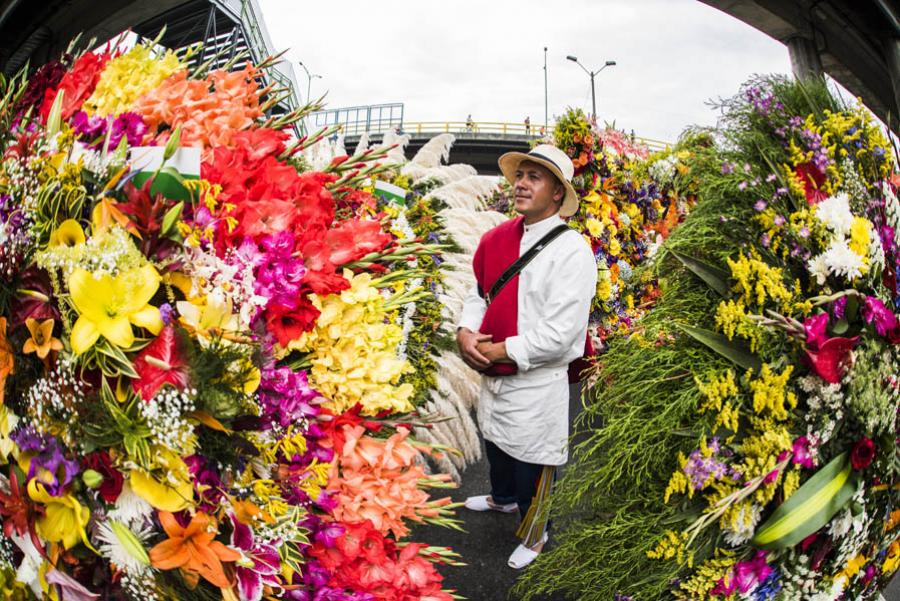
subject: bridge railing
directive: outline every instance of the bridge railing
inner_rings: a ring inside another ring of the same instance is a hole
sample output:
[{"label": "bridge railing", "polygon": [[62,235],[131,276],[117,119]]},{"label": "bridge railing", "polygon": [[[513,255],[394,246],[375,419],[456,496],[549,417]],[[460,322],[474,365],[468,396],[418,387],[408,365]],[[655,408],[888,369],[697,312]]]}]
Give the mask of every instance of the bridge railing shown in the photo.
[{"label": "bridge railing", "polygon": [[[405,134],[418,135],[449,133],[465,136],[494,135],[533,139],[543,138],[547,133],[543,124],[533,124],[527,125],[522,122],[482,122],[450,121],[424,121],[422,122],[404,122],[401,126],[384,124],[380,126],[374,123],[369,129],[369,133],[382,133],[392,130]],[[640,137],[634,137],[635,141],[646,146],[652,151],[663,150],[671,144],[664,141]]]}]

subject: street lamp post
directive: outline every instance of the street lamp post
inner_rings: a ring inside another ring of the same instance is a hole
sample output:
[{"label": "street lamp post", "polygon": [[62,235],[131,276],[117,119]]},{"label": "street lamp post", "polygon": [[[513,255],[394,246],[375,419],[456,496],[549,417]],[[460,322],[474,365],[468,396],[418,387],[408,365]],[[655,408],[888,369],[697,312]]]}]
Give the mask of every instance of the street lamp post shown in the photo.
[{"label": "street lamp post", "polygon": [[565,58],[577,64],[590,76],[592,99],[592,118],[596,123],[596,109],[595,86],[595,75],[602,71],[605,68],[616,65],[616,61],[606,61],[604,65],[599,69],[595,71],[591,71],[586,68],[578,61],[577,57],[569,55]]},{"label": "street lamp post", "polygon": [[545,127],[544,131],[547,132],[548,122],[548,95],[547,72],[547,51],[548,49],[545,45],[544,50],[544,71],[545,105]]},{"label": "street lamp post", "polygon": [[306,99],[307,104],[310,102],[311,82],[313,78],[320,78],[321,80],[322,76],[317,74],[311,74],[305,65],[302,61],[298,61],[299,65],[302,67],[306,74],[308,79],[308,83]]}]

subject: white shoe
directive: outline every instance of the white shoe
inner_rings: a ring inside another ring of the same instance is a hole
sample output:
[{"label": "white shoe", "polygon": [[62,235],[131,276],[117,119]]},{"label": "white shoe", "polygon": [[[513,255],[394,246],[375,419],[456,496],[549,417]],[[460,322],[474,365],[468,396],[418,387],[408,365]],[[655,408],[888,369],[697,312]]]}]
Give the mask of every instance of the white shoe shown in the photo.
[{"label": "white shoe", "polygon": [[479,496],[468,497],[463,505],[468,509],[481,512],[488,511],[496,511],[509,514],[518,511],[518,505],[513,503],[502,505],[495,504],[487,499],[491,498],[488,494]]},{"label": "white shoe", "polygon": [[[510,557],[507,564],[514,569],[522,569],[534,561],[541,551],[536,551],[521,544],[519,544]],[[548,534],[545,532],[540,542],[541,550],[548,540]]]}]

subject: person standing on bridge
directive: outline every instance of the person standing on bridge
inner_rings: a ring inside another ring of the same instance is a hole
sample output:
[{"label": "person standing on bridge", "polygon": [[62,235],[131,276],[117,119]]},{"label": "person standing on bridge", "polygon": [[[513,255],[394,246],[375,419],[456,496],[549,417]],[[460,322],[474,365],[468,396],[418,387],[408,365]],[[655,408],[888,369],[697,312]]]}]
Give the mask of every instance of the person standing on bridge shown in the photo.
[{"label": "person standing on bridge", "polygon": [[500,170],[515,189],[515,208],[519,215],[484,234],[472,260],[477,286],[465,301],[457,332],[457,341],[462,358],[472,368],[484,374],[478,410],[478,422],[484,438],[490,470],[491,494],[467,498],[464,506],[475,511],[519,512],[521,520],[517,535],[523,540],[509,558],[509,565],[519,570],[535,560],[547,540],[545,502],[554,481],[556,468],[567,461],[569,389],[567,376],[569,364],[584,354],[590,306],[596,290],[597,268],[591,248],[579,234],[567,226],[562,218],[572,216],[578,208],[578,197],[571,183],[575,168],[565,152],[545,143],[526,153],[506,152],[499,160]]},{"label": "person standing on bridge", "polygon": [[524,119],[525,131],[526,135],[530,135],[531,127],[530,116],[526,116],[525,121]]}]

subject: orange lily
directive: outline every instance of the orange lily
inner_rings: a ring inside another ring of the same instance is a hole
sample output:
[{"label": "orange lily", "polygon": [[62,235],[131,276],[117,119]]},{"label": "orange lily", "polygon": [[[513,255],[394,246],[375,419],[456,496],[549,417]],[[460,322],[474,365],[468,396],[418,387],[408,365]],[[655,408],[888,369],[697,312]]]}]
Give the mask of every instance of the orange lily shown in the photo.
[{"label": "orange lily", "polygon": [[8,376],[14,373],[14,356],[12,346],[6,336],[7,326],[7,319],[4,317],[0,317],[0,405],[5,401],[5,383]]},{"label": "orange lily", "polygon": [[26,318],[26,326],[32,337],[26,341],[23,348],[25,354],[36,352],[40,359],[45,359],[51,350],[56,351],[62,350],[63,346],[61,341],[53,337],[54,319],[48,319],[41,322],[32,318]]},{"label": "orange lily", "polygon": [[162,570],[168,570],[180,568],[189,584],[196,584],[200,575],[219,588],[229,588],[232,583],[224,571],[222,562],[234,562],[241,558],[241,553],[215,540],[216,531],[214,522],[207,514],[198,512],[193,517],[187,527],[180,526],[171,512],[160,511],[159,516],[161,524],[170,538],[158,544],[150,550],[150,558],[153,566]]}]

